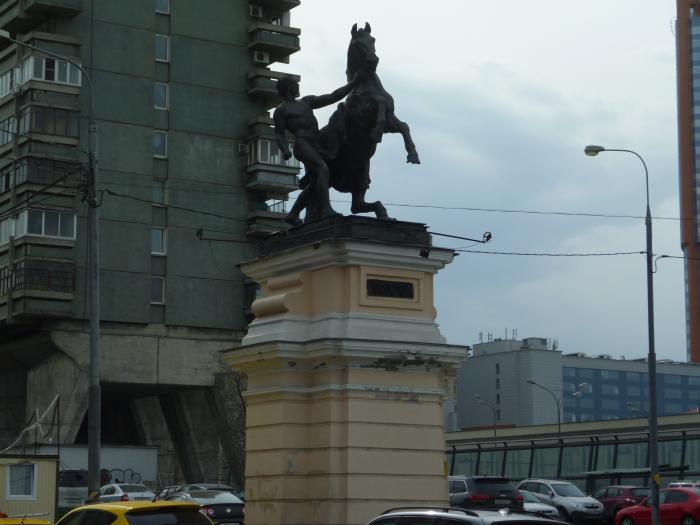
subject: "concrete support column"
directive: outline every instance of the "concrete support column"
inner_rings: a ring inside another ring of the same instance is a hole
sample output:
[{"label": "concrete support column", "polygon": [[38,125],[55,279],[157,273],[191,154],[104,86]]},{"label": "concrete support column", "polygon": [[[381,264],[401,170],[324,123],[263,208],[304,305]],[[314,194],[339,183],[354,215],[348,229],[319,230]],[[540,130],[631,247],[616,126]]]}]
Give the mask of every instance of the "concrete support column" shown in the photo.
[{"label": "concrete support column", "polygon": [[[372,516],[394,505],[447,505],[447,492],[442,400],[455,368],[466,355],[466,348],[447,345],[435,322],[436,313],[433,304],[433,275],[453,258],[452,251],[433,248],[423,226],[349,217],[301,227],[295,242],[272,245],[270,255],[242,264],[243,271],[261,285],[261,295],[252,307],[256,317],[240,349],[228,351],[224,356],[234,369],[247,374],[246,495],[246,525],[363,524]],[[397,231],[404,235],[402,244],[389,240]]]}]

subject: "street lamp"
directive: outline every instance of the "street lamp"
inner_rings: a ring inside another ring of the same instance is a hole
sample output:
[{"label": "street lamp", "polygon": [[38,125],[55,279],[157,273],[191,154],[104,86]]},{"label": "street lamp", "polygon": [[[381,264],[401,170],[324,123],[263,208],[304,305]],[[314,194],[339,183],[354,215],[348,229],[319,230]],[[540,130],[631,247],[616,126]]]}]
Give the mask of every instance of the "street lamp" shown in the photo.
[{"label": "street lamp", "polygon": [[648,333],[648,354],[649,396],[649,457],[651,477],[651,488],[650,501],[652,509],[652,525],[660,525],[659,502],[659,489],[660,479],[658,461],[658,439],[657,416],[656,383],[656,362],[654,328],[653,274],[652,261],[653,257],[652,246],[652,223],[650,209],[649,186],[649,178],[647,166],[644,160],[637,152],[625,149],[610,149],[594,145],[585,146],[584,152],[588,156],[595,156],[602,152],[608,151],[629,153],[636,156],[643,164],[645,175],[646,197],[646,213],[645,217],[646,235],[646,262]]},{"label": "street lamp", "polygon": [[90,111],[88,125],[88,141],[89,171],[87,181],[88,222],[89,230],[88,271],[90,283],[90,296],[89,391],[88,422],[88,493],[99,490],[100,456],[101,402],[99,346],[100,292],[99,257],[99,211],[96,195],[96,182],[98,175],[98,148],[94,90],[91,78],[79,62],[73,59],[21,41],[11,37],[10,33],[0,29],[0,42],[8,42],[69,63],[79,69],[88,86],[90,94]]},{"label": "street lamp", "polygon": [[580,397],[585,392],[589,385],[588,383],[580,383],[575,391],[564,396],[557,396],[554,391],[528,378],[526,382],[534,386],[541,388],[550,394],[554,400],[557,408],[557,420],[558,436],[561,436],[561,403],[563,399],[570,397]]},{"label": "street lamp", "polygon": [[493,418],[493,440],[495,445],[497,438],[496,432],[497,430],[497,407],[492,403],[484,399],[480,396],[478,394],[474,394],[474,398],[476,399],[479,404],[486,406],[491,409]]}]

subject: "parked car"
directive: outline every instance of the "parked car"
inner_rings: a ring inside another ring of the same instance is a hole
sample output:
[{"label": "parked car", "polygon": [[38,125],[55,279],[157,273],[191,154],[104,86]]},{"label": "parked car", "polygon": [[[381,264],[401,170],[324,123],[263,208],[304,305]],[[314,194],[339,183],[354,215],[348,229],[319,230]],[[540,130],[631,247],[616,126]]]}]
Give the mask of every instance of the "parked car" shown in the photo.
[{"label": "parked car", "polygon": [[532,493],[528,491],[520,490],[520,493],[523,497],[523,507],[525,511],[532,513],[539,514],[556,519],[559,519],[559,512],[555,507],[543,503]]},{"label": "parked car", "polygon": [[201,505],[201,510],[216,524],[225,524],[238,525],[243,523],[244,519],[244,509],[245,505],[243,501],[228,491],[208,490],[194,490],[186,493],[181,492],[170,495],[167,499],[169,501],[187,501],[196,503]]},{"label": "parked car", "polygon": [[[57,521],[55,525],[77,525],[81,523],[120,525],[171,525],[175,524],[198,525],[212,525],[212,523],[205,515],[201,513],[198,505],[189,502],[137,501],[117,501],[119,502],[101,503],[82,506],[72,510]],[[88,521],[83,521],[84,517]]]},{"label": "parked car", "polygon": [[566,481],[542,479],[525,479],[517,486],[521,490],[527,490],[533,493],[541,502],[555,507],[558,511],[562,520],[573,522],[600,522],[605,519],[605,513],[603,505],[597,500],[585,494],[575,485]]},{"label": "parked car", "polygon": [[224,484],[212,483],[194,483],[180,486],[180,492],[188,492],[194,490],[213,490],[226,491],[231,493],[235,493],[237,491],[232,487]]},{"label": "parked car", "polygon": [[61,470],[58,476],[58,508],[65,509],[72,508],[84,504],[88,496],[88,489],[87,470]]},{"label": "parked car", "polygon": [[146,486],[141,484],[123,483],[104,484],[100,489],[95,501],[100,503],[122,501],[155,500],[155,493]]},{"label": "parked car", "polygon": [[601,489],[595,494],[595,498],[603,504],[606,517],[612,522],[620,509],[639,504],[650,495],[650,488],[641,486],[619,485],[613,485]]},{"label": "parked car", "polygon": [[[700,489],[694,488],[674,488],[659,490],[659,505],[661,525],[697,525],[700,521]],[[646,499],[640,504],[622,509],[616,514],[615,525],[651,525],[651,507]]]},{"label": "parked car", "polygon": [[685,481],[681,481],[671,482],[668,484],[668,488],[700,488],[700,481],[691,481],[687,480]]},{"label": "parked car", "polygon": [[450,505],[465,508],[502,508],[523,509],[523,497],[510,482],[509,478],[489,476],[449,476],[448,481]]},{"label": "parked car", "polygon": [[520,513],[509,509],[492,510],[478,509],[462,509],[438,507],[433,508],[423,507],[391,508],[370,521],[367,525],[396,525],[396,523],[408,523],[415,525],[507,525],[510,523],[514,525],[566,525],[562,522],[543,517]]},{"label": "parked car", "polygon": [[157,498],[160,499],[165,499],[169,496],[176,493],[181,491],[181,486],[179,485],[175,485],[171,486],[166,486],[161,489],[158,493]]}]

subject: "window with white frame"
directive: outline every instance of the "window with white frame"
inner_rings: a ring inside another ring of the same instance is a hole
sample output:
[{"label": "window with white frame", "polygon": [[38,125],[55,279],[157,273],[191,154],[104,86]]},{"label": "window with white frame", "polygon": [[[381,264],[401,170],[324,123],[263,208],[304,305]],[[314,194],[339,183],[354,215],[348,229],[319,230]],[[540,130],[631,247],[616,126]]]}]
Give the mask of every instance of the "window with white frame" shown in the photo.
[{"label": "window with white frame", "polygon": [[156,0],[156,13],[163,14],[170,14],[170,4],[169,0]]},{"label": "window with white frame", "polygon": [[162,227],[155,227],[155,226],[151,228],[151,254],[156,255],[166,255],[166,229]]},{"label": "window with white frame", "polygon": [[56,211],[52,210],[34,209],[28,209],[19,213],[15,229],[17,237],[26,235],[59,238],[73,240],[76,238],[76,214]]},{"label": "window with white frame", "polygon": [[49,57],[35,56],[29,56],[22,62],[21,75],[21,84],[30,80],[39,80],[77,86],[81,86],[81,71],[76,65],[67,61]]},{"label": "window with white frame", "polygon": [[164,277],[152,276],[150,279],[150,304],[165,304],[164,291],[164,283],[165,279]]},{"label": "window with white frame", "polygon": [[155,34],[155,60],[161,62],[169,62],[170,58],[170,45],[169,36],[161,34]]},{"label": "window with white frame", "polygon": [[154,157],[163,158],[167,158],[167,131],[159,130],[154,130],[153,141],[153,153]]},{"label": "window with white frame", "polygon": [[248,158],[249,164],[259,163],[272,164],[296,168],[300,167],[299,161],[293,156],[287,160],[283,159],[282,154],[279,147],[275,141],[266,139],[261,139],[250,142],[248,150]]},{"label": "window with white frame", "polygon": [[154,84],[154,109],[169,110],[168,89],[168,83],[156,82]]},{"label": "window with white frame", "polygon": [[7,465],[6,496],[7,500],[37,500],[36,489],[36,464],[23,464],[13,464]]},{"label": "window with white frame", "polygon": [[0,98],[10,94],[14,91],[14,69],[11,69],[1,74],[0,75]]}]

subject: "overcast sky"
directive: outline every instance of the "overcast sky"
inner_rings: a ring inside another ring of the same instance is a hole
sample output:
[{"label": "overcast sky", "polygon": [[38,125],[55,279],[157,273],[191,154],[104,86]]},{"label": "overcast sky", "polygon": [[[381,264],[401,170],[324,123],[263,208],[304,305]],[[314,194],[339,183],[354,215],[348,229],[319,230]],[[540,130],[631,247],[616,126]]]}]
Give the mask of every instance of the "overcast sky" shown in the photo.
[{"label": "overcast sky", "polygon": [[[597,253],[643,251],[645,244],[643,219],[528,214],[419,207],[474,208],[643,216],[645,210],[644,167],[634,155],[609,152],[590,159],[582,153],[586,143],[635,150],[643,156],[649,168],[652,216],[678,219],[677,136],[674,25],[674,0],[533,0],[444,0],[437,2],[394,0],[304,0],[292,13],[292,25],[302,29],[301,50],[276,69],[301,74],[301,95],[327,93],[343,84],[351,24],[370,22],[380,60],[378,72],[386,89],[395,97],[397,116],[409,124],[423,164],[406,165],[401,137],[387,134],[373,159],[369,200],[382,200],[395,219],[427,223],[431,231],[478,238],[490,230],[493,242],[472,250],[539,253]],[[439,325],[449,343],[471,345],[483,338],[511,336],[556,338],[562,351],[642,358],[647,351],[645,256],[539,257],[461,253],[436,279],[436,303]],[[686,360],[683,260],[662,259],[655,276],[657,358]],[[681,256],[678,220],[654,219],[654,253]],[[467,242],[434,236],[434,244],[452,248],[470,246]],[[332,193],[335,208],[349,214],[348,195]],[[316,112],[321,125],[328,121],[329,110]]]}]

